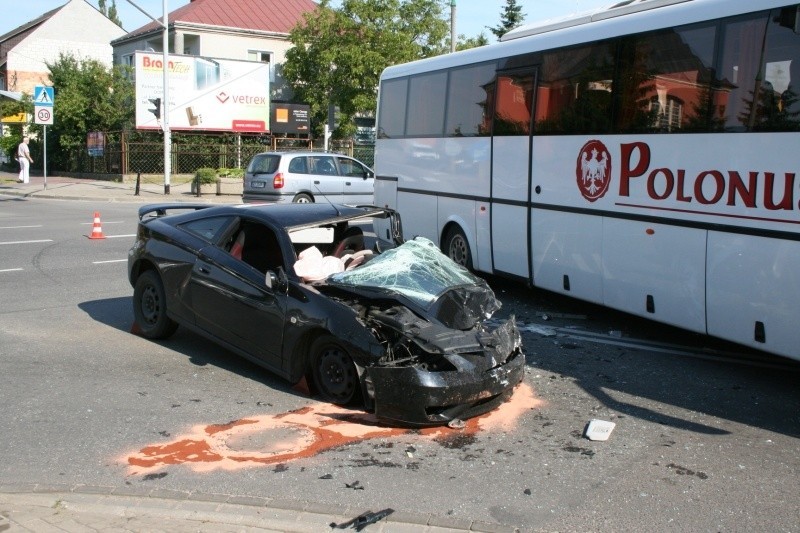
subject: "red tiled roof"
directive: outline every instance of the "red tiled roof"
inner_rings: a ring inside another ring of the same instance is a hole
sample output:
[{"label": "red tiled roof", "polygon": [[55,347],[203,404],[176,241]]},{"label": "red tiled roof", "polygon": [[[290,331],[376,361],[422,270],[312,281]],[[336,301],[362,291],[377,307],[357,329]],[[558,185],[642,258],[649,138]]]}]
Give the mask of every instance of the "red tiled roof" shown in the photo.
[{"label": "red tiled roof", "polygon": [[[193,0],[188,4],[168,13],[169,25],[179,22],[280,33],[288,33],[299,22],[303,20],[303,14],[317,9],[318,4],[311,0]],[[124,36],[129,37],[160,29],[160,25],[153,21]]]}]

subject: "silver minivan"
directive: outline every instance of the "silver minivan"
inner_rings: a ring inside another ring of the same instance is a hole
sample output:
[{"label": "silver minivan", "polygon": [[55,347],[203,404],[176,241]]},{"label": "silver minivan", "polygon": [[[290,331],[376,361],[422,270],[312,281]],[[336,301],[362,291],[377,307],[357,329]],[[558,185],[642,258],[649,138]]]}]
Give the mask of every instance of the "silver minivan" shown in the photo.
[{"label": "silver minivan", "polygon": [[247,167],[244,179],[243,201],[249,203],[267,202],[298,203],[328,202],[354,204],[373,204],[374,174],[371,169],[356,159],[341,155],[322,152],[293,152],[266,152],[255,155]]}]

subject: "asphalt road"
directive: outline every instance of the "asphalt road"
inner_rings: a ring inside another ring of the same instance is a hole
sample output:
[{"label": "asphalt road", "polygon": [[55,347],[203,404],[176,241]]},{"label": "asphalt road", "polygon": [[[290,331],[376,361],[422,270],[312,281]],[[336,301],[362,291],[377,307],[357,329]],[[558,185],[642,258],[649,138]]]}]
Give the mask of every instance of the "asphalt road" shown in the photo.
[{"label": "asphalt road", "polygon": [[[0,482],[82,483],[104,486],[136,485],[356,505],[375,511],[387,508],[519,526],[528,531],[580,530],[793,531],[800,529],[800,418],[799,365],[784,359],[769,357],[500,280],[490,280],[504,303],[498,319],[515,313],[523,329],[528,373],[511,406],[463,429],[422,432],[376,426],[362,415],[335,410],[239,358],[181,329],[169,340],[154,343],[130,333],[133,321],[125,259],[136,229],[136,205],[104,203],[101,210],[104,240],[89,240],[95,206],[88,202],[0,198],[0,442]],[[608,441],[594,442],[583,438],[584,425],[594,418],[616,423]]]}]

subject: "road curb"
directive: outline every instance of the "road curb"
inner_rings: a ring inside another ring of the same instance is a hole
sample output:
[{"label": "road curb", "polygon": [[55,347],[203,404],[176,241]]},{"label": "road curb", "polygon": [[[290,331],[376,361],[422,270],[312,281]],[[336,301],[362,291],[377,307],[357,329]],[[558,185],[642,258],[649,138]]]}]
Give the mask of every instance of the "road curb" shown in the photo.
[{"label": "road curb", "polygon": [[[42,501],[69,502],[72,511],[132,517],[139,515],[176,520],[203,521],[215,521],[219,523],[256,526],[258,521],[267,521],[280,528],[290,524],[301,524],[310,527],[309,531],[320,531],[329,528],[331,523],[348,522],[368,510],[350,507],[294,500],[283,500],[257,496],[206,493],[158,488],[149,489],[127,485],[118,487],[77,484],[55,484],[21,483],[17,484],[0,484],[0,494],[14,496],[23,506],[26,499],[30,506],[51,509],[56,504],[44,506]],[[520,529],[510,525],[488,523],[461,518],[396,511],[383,519],[381,523],[417,527],[432,527],[439,531],[470,531],[486,533],[518,533]],[[0,532],[10,527],[8,518],[0,514]]]}]

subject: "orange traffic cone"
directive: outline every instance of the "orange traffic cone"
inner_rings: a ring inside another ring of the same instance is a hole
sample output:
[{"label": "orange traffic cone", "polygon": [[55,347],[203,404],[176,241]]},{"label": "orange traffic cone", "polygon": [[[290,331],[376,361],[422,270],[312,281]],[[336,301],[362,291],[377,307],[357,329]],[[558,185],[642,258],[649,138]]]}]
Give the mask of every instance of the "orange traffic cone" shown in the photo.
[{"label": "orange traffic cone", "polygon": [[92,231],[89,237],[91,239],[106,239],[102,231],[101,225],[100,216],[99,212],[94,212],[94,217]]}]

